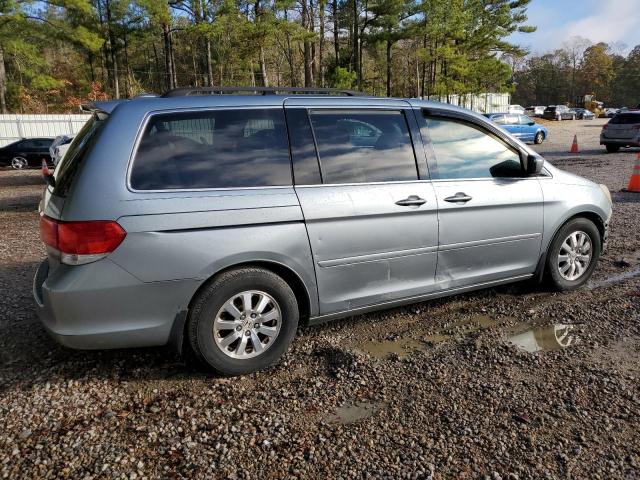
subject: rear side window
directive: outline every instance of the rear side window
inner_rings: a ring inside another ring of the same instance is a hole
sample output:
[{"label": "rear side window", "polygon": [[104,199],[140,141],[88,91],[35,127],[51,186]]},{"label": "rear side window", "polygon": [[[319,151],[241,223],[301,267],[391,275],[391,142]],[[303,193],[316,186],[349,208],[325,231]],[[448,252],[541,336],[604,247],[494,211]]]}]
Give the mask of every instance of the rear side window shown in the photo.
[{"label": "rear side window", "polygon": [[291,185],[291,168],[283,109],[242,109],[162,114],[151,117],[144,131],[134,158],[130,180],[132,188],[140,190],[231,188]]},{"label": "rear side window", "polygon": [[409,131],[403,111],[354,111],[314,110],[310,116],[319,154],[323,184],[359,183],[414,180],[418,178],[416,163]]},{"label": "rear side window", "polygon": [[432,118],[426,117],[428,133],[436,160],[430,166],[431,177],[435,179],[463,179],[480,178],[519,177],[523,175],[519,153],[489,133],[472,124],[451,119]]}]

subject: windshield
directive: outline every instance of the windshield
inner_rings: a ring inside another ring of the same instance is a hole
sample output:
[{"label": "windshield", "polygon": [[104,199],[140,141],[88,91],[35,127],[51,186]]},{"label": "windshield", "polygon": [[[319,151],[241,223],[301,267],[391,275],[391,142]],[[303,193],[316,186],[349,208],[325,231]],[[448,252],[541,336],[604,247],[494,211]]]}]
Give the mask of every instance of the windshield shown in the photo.
[{"label": "windshield", "polygon": [[92,117],[82,128],[79,133],[75,136],[62,160],[58,164],[54,171],[55,184],[52,194],[59,196],[64,197],[77,174],[82,163],[87,154],[91,149],[97,137],[97,134],[105,123],[108,115],[101,112],[96,112]]}]

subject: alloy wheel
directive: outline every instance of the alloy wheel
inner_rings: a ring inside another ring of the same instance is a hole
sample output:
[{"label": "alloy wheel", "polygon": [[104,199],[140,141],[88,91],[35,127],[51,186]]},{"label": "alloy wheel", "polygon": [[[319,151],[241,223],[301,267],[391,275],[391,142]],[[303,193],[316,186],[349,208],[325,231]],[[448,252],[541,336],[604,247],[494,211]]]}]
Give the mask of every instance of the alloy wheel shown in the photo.
[{"label": "alloy wheel", "polygon": [[263,291],[249,290],[237,294],[226,301],[217,313],[213,326],[213,334],[216,345],[226,355],[235,359],[246,359],[255,357],[262,354],[273,345],[280,331],[282,324],[282,316],[280,307],[273,297]]},{"label": "alloy wheel", "polygon": [[11,165],[13,169],[20,170],[25,169],[28,165],[28,164],[27,160],[23,157],[17,156],[18,157],[14,157],[11,161]]},{"label": "alloy wheel", "polygon": [[561,245],[557,260],[557,265],[559,273],[565,280],[574,281],[580,278],[587,270],[591,262],[592,254],[592,241],[588,234],[582,231],[575,231],[568,235]]}]

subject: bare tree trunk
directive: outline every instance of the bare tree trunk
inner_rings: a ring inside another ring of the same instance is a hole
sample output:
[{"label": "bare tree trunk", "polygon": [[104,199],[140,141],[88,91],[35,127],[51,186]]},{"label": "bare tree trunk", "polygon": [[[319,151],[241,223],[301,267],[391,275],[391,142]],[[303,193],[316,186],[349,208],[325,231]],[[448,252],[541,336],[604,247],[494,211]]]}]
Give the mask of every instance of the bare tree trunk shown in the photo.
[{"label": "bare tree trunk", "polygon": [[208,83],[209,86],[213,86],[214,82],[213,77],[212,58],[211,51],[211,42],[210,38],[206,38],[206,55]]},{"label": "bare tree trunk", "polygon": [[340,55],[339,48],[340,48],[339,43],[339,29],[338,6],[338,0],[333,0],[332,3],[333,30],[334,48],[335,62],[337,67],[339,64]]},{"label": "bare tree trunk", "polygon": [[109,51],[111,58],[113,73],[113,81],[114,95],[116,99],[120,99],[119,74],[118,63],[116,51],[116,40],[112,25],[112,19],[110,5],[110,1],[105,2],[106,12],[107,28]]},{"label": "bare tree trunk", "polygon": [[325,0],[320,0],[318,6],[319,12],[319,33],[320,37],[319,42],[319,54],[318,58],[319,66],[319,75],[320,87],[325,87],[324,60],[325,31]]},{"label": "bare tree trunk", "polygon": [[175,86],[173,75],[173,65],[172,63],[173,59],[171,41],[171,35],[170,28],[168,24],[162,24],[163,36],[164,47],[165,65],[165,74],[166,88],[170,90],[176,87]]},{"label": "bare tree trunk", "polygon": [[268,87],[270,86],[270,84],[266,66],[266,62],[265,58],[264,47],[260,46],[259,52],[260,56],[260,69],[262,78],[263,86]]},{"label": "bare tree trunk", "polygon": [[359,22],[358,7],[357,0],[353,0],[353,35],[352,39],[353,57],[353,71],[355,71],[357,75],[358,83],[358,89],[361,89],[360,62],[360,52],[359,29]]},{"label": "bare tree trunk", "polygon": [[8,113],[6,101],[6,90],[7,82],[5,66],[4,57],[4,50],[0,44],[0,113],[4,114]]},{"label": "bare tree trunk", "polygon": [[[305,87],[311,87],[313,82],[312,69],[312,59],[311,44],[309,40],[305,38],[304,43],[304,52],[303,56],[304,60],[304,75]],[[309,11],[308,7],[307,0],[302,0],[302,24],[305,31],[309,31]]]},{"label": "bare tree trunk", "polygon": [[[386,42],[386,96],[391,98],[392,67],[392,42],[389,37]],[[391,33],[388,31],[388,36]]]}]

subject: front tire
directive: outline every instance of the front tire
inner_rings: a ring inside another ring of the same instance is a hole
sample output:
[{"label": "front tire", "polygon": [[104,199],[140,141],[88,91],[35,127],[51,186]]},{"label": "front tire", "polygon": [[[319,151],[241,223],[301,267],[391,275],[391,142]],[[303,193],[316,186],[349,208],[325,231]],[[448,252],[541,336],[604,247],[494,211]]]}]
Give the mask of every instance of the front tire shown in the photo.
[{"label": "front tire", "polygon": [[189,344],[197,360],[214,371],[226,376],[242,375],[264,369],[274,364],[284,355],[295,335],[299,319],[298,304],[295,295],[287,283],[280,277],[268,270],[251,267],[228,271],[221,274],[196,297],[188,318],[187,333]]},{"label": "front tire", "polygon": [[544,134],[541,132],[537,132],[534,138],[534,143],[537,144],[542,144],[544,140]]},{"label": "front tire", "polygon": [[620,150],[620,146],[619,145],[605,144],[606,149],[607,153],[616,153]]},{"label": "front tire", "polygon": [[558,231],[551,244],[546,262],[546,271],[551,284],[558,291],[568,291],[577,289],[589,280],[595,268],[601,252],[601,243],[600,234],[595,224],[586,218],[577,218],[568,222]]}]

